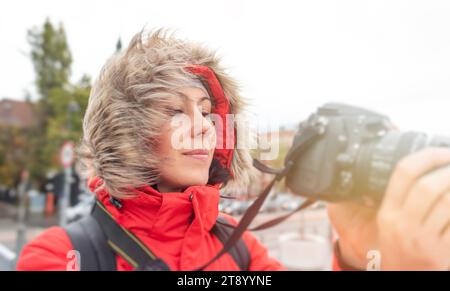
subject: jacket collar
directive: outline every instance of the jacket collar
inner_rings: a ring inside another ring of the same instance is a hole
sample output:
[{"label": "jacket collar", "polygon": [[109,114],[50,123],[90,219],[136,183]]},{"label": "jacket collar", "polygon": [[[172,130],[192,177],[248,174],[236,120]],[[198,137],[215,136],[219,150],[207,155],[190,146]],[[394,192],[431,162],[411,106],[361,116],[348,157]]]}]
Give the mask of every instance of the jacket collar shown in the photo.
[{"label": "jacket collar", "polygon": [[149,185],[132,190],[135,194],[134,198],[123,199],[119,200],[123,207],[118,208],[110,202],[110,195],[101,187],[102,181],[99,177],[90,178],[89,185],[90,190],[96,193],[99,201],[103,203],[119,224],[133,232],[152,236],[162,240],[175,240],[183,237],[189,227],[196,229],[201,232],[209,232],[214,225],[218,215],[219,191],[217,187],[208,185],[202,186],[190,186],[182,192],[175,192],[161,193]]}]

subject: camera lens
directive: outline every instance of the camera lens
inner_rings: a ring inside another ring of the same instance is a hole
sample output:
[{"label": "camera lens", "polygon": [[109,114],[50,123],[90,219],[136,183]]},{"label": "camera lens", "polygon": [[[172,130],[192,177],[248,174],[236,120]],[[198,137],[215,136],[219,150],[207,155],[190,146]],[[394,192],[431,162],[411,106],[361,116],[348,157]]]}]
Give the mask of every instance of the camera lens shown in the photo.
[{"label": "camera lens", "polygon": [[380,201],[387,187],[391,175],[398,162],[404,157],[412,153],[429,146],[450,147],[450,139],[442,137],[429,138],[425,133],[409,132],[389,131],[379,139],[361,145],[361,148],[358,154],[354,170],[355,180],[354,195],[359,196],[363,195],[371,197],[376,201]]}]

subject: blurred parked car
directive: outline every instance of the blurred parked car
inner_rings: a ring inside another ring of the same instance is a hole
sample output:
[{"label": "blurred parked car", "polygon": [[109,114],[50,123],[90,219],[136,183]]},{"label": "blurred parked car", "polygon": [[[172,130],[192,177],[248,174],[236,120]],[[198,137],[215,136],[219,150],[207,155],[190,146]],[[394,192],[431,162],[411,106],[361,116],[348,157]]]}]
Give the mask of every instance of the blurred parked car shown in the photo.
[{"label": "blurred parked car", "polygon": [[71,222],[79,219],[85,216],[89,215],[95,202],[95,196],[93,193],[87,192],[83,192],[85,193],[82,193],[78,196],[79,202],[75,205],[66,209],[67,221]]},{"label": "blurred parked car", "polygon": [[[270,195],[264,203],[261,208],[260,212],[264,212],[289,211],[293,210],[299,206],[305,199],[301,197],[292,195],[288,193],[276,193]],[[240,215],[244,214],[247,209],[253,202],[253,200],[222,199],[219,204],[219,211],[227,214],[234,215]]]}]

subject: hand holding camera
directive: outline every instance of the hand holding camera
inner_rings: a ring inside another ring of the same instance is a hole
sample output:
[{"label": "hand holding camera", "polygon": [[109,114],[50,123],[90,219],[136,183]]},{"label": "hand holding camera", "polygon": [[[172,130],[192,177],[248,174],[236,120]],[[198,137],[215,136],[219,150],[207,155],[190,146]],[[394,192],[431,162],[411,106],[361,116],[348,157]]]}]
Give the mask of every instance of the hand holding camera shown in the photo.
[{"label": "hand holding camera", "polygon": [[[450,141],[446,137],[430,138],[422,133],[396,131],[387,117],[367,110],[340,104],[327,104],[321,108],[300,126],[292,147],[286,158],[286,162],[293,161],[293,165],[286,177],[287,186],[296,194],[333,202],[329,206],[329,213],[331,221],[338,233],[340,250],[344,261],[358,269],[366,269],[368,261],[367,254],[372,250],[379,251],[382,269],[417,269],[450,270]],[[299,155],[294,151],[304,132],[314,127],[319,136]]]},{"label": "hand holding camera", "polygon": [[369,207],[353,202],[345,202],[329,204],[328,208],[331,221],[340,236],[339,242],[342,256],[347,263],[359,269],[366,269],[368,261],[367,255],[370,250],[376,250],[380,252],[381,269],[394,270],[402,269],[425,270],[450,270],[450,166],[450,150],[438,148],[427,148],[406,157],[399,162],[391,178],[382,203],[379,209]]}]

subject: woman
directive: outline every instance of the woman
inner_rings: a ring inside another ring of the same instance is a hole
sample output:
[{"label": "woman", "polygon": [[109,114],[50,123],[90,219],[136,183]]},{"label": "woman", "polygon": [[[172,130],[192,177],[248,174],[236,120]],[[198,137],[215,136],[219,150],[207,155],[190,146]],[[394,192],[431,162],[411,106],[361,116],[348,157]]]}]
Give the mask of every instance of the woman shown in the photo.
[{"label": "woman", "polygon": [[[92,90],[84,121],[84,134],[79,152],[88,169],[90,189],[96,193],[99,203],[115,222],[131,233],[171,270],[194,270],[209,261],[224,246],[212,230],[219,216],[236,225],[231,217],[218,213],[219,189],[230,193],[244,188],[249,183],[252,169],[250,156],[246,148],[236,148],[239,128],[227,124],[227,114],[240,114],[243,105],[236,84],[224,71],[214,53],[200,45],[174,38],[159,31],[148,35],[139,34],[134,37],[126,50],[115,55],[107,62]],[[377,213],[351,204],[341,204],[330,207],[331,218],[341,238],[335,268],[340,269],[339,265],[365,269],[367,250],[381,246],[386,254],[399,247],[402,252],[401,258],[390,258],[388,268],[402,268],[414,251],[380,237]],[[28,244],[21,253],[17,266],[18,270],[67,270],[69,261],[68,254],[74,247],[65,229],[53,226]],[[408,157],[407,161],[422,164],[432,156],[435,163],[415,170],[415,176],[405,176],[399,173],[391,184],[389,197],[407,195],[411,183],[432,166],[450,161],[448,152],[434,152]],[[251,233],[245,232],[242,238],[250,254],[248,270],[283,270],[283,265],[268,256],[266,248],[259,243]],[[227,253],[207,266],[204,270],[241,270],[231,254]],[[435,260],[431,263],[415,254],[414,268],[448,268],[447,261]],[[132,270],[136,267],[120,252],[115,255],[115,270]],[[405,214],[400,221],[407,221],[409,217]],[[449,217],[439,217],[440,223]],[[442,237],[448,241],[448,231]],[[387,216],[395,212],[386,210]],[[397,225],[395,221],[390,221],[390,225]],[[430,246],[423,242],[425,250]],[[420,230],[418,223],[415,230]]]}]

